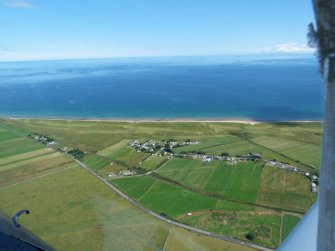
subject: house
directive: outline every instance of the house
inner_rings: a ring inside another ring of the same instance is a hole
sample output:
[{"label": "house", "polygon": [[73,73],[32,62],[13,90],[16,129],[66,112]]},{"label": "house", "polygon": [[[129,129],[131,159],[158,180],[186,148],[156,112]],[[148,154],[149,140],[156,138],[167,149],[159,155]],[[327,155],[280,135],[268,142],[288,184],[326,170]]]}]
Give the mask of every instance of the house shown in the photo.
[{"label": "house", "polygon": [[251,159],[261,159],[261,154],[253,152],[249,152],[248,157]]},{"label": "house", "polygon": [[318,192],[317,185],[316,184],[312,182],[311,185],[311,189],[313,193],[317,193]]},{"label": "house", "polygon": [[211,162],[212,160],[212,158],[210,157],[204,156],[202,160],[204,162]]}]

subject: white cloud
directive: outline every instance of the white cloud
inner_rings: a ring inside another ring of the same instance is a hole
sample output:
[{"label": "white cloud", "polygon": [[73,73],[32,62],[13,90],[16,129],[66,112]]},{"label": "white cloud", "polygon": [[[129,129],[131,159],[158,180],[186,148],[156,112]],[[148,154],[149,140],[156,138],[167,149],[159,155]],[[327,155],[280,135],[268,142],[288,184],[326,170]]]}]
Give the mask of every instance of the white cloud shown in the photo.
[{"label": "white cloud", "polygon": [[299,44],[292,42],[288,42],[290,43],[281,44],[271,47],[266,47],[261,49],[260,52],[271,53],[314,53],[316,49],[308,47],[307,45]]},{"label": "white cloud", "polygon": [[27,0],[8,0],[8,1],[4,3],[4,5],[11,8],[15,8],[30,9],[34,8],[34,5],[30,2]]}]

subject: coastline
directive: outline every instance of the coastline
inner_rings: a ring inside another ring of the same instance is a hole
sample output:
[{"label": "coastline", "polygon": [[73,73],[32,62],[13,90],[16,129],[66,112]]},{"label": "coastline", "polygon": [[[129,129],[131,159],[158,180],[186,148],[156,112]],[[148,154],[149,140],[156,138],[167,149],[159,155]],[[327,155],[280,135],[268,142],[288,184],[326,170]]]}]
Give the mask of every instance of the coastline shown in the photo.
[{"label": "coastline", "polygon": [[322,123],[322,120],[291,120],[261,121],[242,119],[228,119],[220,118],[222,119],[208,118],[186,118],[166,119],[144,118],[119,118],[121,119],[109,118],[104,119],[98,118],[54,118],[32,117],[0,117],[0,118],[4,119],[15,120],[38,120],[61,121],[76,121],[99,122],[114,122],[137,123],[205,123],[238,123],[243,124],[254,125],[262,123]]}]

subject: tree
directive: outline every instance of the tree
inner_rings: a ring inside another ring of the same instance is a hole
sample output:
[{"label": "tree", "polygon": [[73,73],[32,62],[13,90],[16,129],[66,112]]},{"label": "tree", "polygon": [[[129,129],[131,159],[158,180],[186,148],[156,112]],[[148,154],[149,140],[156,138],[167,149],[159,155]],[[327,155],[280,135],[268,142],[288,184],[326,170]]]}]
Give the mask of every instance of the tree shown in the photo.
[{"label": "tree", "polygon": [[318,250],[335,250],[335,0],[313,0],[315,14],[316,18],[317,30],[311,25],[309,34],[310,44],[314,44],[318,49],[321,70],[325,84],[325,112],[324,125],[323,148],[321,172],[319,201],[320,199],[319,212],[318,239]]}]

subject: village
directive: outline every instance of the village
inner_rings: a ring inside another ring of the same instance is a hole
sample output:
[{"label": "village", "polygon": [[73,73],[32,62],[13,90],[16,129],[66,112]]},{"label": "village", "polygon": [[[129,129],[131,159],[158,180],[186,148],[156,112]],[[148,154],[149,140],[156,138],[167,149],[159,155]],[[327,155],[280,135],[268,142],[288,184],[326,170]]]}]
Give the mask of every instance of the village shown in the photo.
[{"label": "village", "polygon": [[[139,152],[144,152],[149,153],[155,156],[160,156],[167,155],[171,158],[173,157],[194,159],[198,159],[206,163],[216,160],[221,161],[225,161],[230,165],[235,165],[239,162],[252,161],[259,161],[262,159],[262,155],[254,152],[250,152],[246,155],[229,156],[229,153],[225,152],[220,155],[209,155],[201,151],[197,151],[174,153],[173,149],[185,146],[199,145],[201,142],[188,139],[179,142],[173,139],[167,140],[158,140],[150,139],[142,143],[138,140],[132,141],[127,145]],[[302,175],[309,179],[310,179],[311,191],[316,194],[319,192],[319,177],[314,173],[307,172],[291,165],[273,160],[265,160],[265,165],[266,165],[282,169]],[[55,139],[41,134],[32,134],[27,136],[37,142],[42,143],[48,146],[57,145],[58,143]],[[66,154],[73,158],[81,158],[85,153],[79,149],[70,149],[65,146],[57,148],[57,150]],[[120,176],[130,176],[138,174],[134,171],[126,169],[116,174],[109,173],[107,177]]]},{"label": "village", "polygon": [[[200,144],[199,141],[184,140],[186,141],[179,142],[175,140],[163,141],[157,141],[152,139],[146,141],[141,144],[137,139],[129,143],[129,146],[140,152],[140,151],[145,152],[151,153],[153,155],[168,155],[172,157],[187,158],[198,159],[204,162],[210,162],[214,160],[225,161],[230,165],[235,165],[239,162],[252,161],[258,161],[262,159],[262,155],[258,153],[253,152],[249,152],[247,155],[229,156],[229,153],[223,153],[220,155],[209,155],[204,152],[200,151],[184,152],[178,153],[174,153],[172,149],[184,146]],[[279,168],[302,175],[310,179],[311,191],[317,194],[319,191],[318,187],[319,183],[319,177],[314,173],[307,172],[296,167],[288,164],[279,162],[274,160],[265,160],[265,164],[277,168]]]}]

